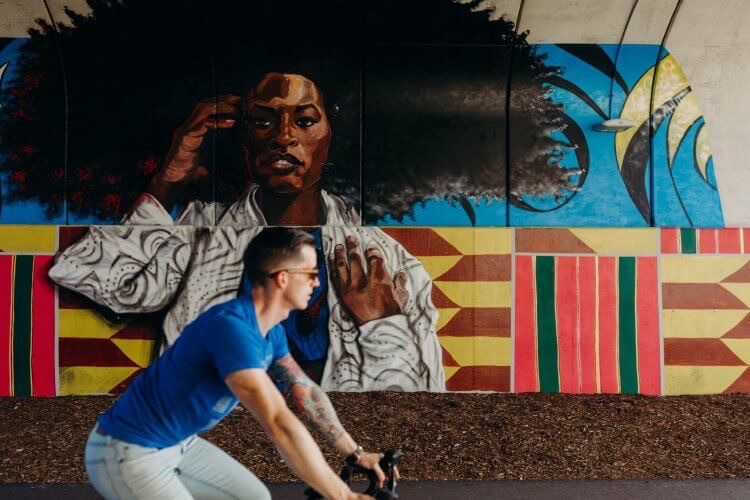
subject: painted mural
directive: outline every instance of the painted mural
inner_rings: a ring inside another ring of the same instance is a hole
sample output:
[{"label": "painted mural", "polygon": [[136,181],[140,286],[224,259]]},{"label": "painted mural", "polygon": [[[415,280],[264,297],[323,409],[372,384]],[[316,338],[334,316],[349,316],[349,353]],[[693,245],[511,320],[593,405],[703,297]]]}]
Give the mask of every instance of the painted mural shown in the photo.
[{"label": "painted mural", "polygon": [[[306,310],[293,312],[284,324],[294,359],[327,391],[398,390],[666,394],[733,391],[749,392],[746,357],[748,229],[725,228],[707,128],[689,82],[673,55],[658,45],[530,44],[509,19],[493,16],[479,1],[430,0],[427,18],[422,0],[370,2],[366,11],[338,2],[206,2],[90,0],[91,17],[67,11],[72,27],[41,22],[28,39],[0,39],[0,277],[0,313],[0,395],[52,395],[118,393],[204,310],[249,290],[242,278],[242,254],[249,241],[267,224],[306,227],[317,240],[319,283]],[[629,119],[634,126],[615,132],[598,129],[607,118]],[[707,325],[686,337],[686,324]]]},{"label": "painted mural", "polygon": [[750,350],[750,258],[744,255],[705,256],[671,255],[662,259],[662,296],[666,394],[708,394],[726,392],[747,392],[750,388]]},{"label": "painted mural", "polygon": [[[240,101],[274,83],[263,79],[273,72],[298,74],[313,84],[332,134],[305,186],[319,177],[318,187],[338,196],[370,225],[479,226],[629,226],[718,227],[724,226],[707,127],[688,81],[674,57],[658,45],[532,45],[506,18],[494,18],[476,2],[431,1],[431,16],[416,23],[420,2],[374,2],[363,13],[328,1],[312,7],[299,0],[279,11],[275,2],[221,3],[209,9],[200,1],[158,4],[134,0],[91,2],[92,17],[68,12],[74,27],[57,30],[43,22],[28,40],[5,39],[0,46],[0,160],[3,201],[0,223],[116,223],[146,189],[177,214],[191,201],[233,203],[254,183],[263,188],[262,175],[246,155],[259,116]],[[268,222],[308,224],[321,203],[296,203],[282,219],[278,212],[288,199],[257,196]],[[261,43],[291,11],[312,26],[328,26],[312,43],[298,32],[275,44]],[[190,153],[195,163],[187,173],[174,166],[175,151],[187,151],[175,135],[194,141]],[[596,127],[610,117],[631,120],[633,127],[617,132],[600,132]],[[175,48],[169,41],[181,37],[175,25],[199,34]],[[276,20],[247,30],[241,21],[258,16]],[[202,224],[221,224],[218,212],[207,216]]]},{"label": "painted mural", "polygon": [[[436,228],[385,228],[384,233],[415,261],[430,279],[429,300],[446,390],[457,391],[677,394],[747,392],[750,303],[746,229],[692,230],[683,234],[672,229],[638,228],[617,229],[563,228]],[[82,226],[5,226],[0,229],[0,259],[5,297],[0,315],[1,383],[2,395],[54,395],[119,393],[159,351],[163,323],[170,310],[148,314],[115,313],[80,294],[52,285],[47,276],[55,251],[71,248],[89,228]],[[293,319],[298,325],[308,321],[309,311]]]},{"label": "painted mural", "polygon": [[516,234],[515,291],[515,389],[520,392],[529,391],[580,393],[636,393],[656,395],[661,393],[660,352],[657,260],[655,256],[657,234],[654,230],[592,229],[517,229]]}]

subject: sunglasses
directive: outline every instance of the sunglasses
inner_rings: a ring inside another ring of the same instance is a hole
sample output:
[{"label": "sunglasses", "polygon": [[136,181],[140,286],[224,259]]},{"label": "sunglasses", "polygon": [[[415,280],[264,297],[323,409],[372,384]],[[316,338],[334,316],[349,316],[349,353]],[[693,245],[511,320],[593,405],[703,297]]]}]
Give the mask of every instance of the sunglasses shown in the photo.
[{"label": "sunglasses", "polygon": [[318,278],[319,273],[319,269],[306,269],[303,268],[299,269],[282,269],[274,271],[267,275],[272,276],[281,272],[286,272],[290,274],[299,274],[306,275],[309,280],[313,281]]}]

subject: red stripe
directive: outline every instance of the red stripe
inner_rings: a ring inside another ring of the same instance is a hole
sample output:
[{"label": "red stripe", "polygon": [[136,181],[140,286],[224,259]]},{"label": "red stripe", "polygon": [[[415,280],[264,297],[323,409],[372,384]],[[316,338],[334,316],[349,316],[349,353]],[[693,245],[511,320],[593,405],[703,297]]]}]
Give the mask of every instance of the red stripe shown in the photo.
[{"label": "red stripe", "polygon": [[720,339],[704,338],[666,338],[664,342],[665,365],[686,366],[746,366],[745,362],[738,357]]},{"label": "red stripe", "polygon": [[35,256],[34,261],[32,299],[32,357],[31,361],[32,377],[32,396],[56,396],[56,375],[55,350],[56,346],[55,329],[55,312],[54,287],[47,274],[53,262],[53,256]]},{"label": "red stripe", "polygon": [[715,230],[711,229],[697,229],[698,237],[698,252],[707,254],[716,253],[716,237]]},{"label": "red stripe", "polygon": [[679,234],[677,229],[671,228],[662,228],[661,231],[661,253],[666,254],[679,254]]},{"label": "red stripe", "polygon": [[558,257],[556,264],[555,294],[556,312],[556,322],[558,338],[558,350],[560,385],[560,393],[580,393],[578,370],[578,339],[577,324],[578,302],[576,257]]},{"label": "red stripe", "polygon": [[618,328],[617,315],[617,270],[615,257],[600,257],[598,263],[599,285],[598,291],[599,295],[599,318],[600,344],[599,356],[601,393],[620,393],[619,389],[617,345],[617,332]]},{"label": "red stripe", "polygon": [[137,367],[138,365],[124,354],[113,342],[108,339],[80,338],[61,338],[59,344],[59,361],[60,367],[83,366],[114,367]]},{"label": "red stripe", "polygon": [[737,254],[741,253],[740,238],[740,229],[735,228],[718,229],[718,253],[727,254]]},{"label": "red stripe", "polygon": [[746,254],[750,253],[750,229],[748,228],[744,228],[742,229],[743,239],[743,253]]},{"label": "red stripe", "polygon": [[[438,332],[438,336],[482,336],[503,337],[510,338],[511,312],[511,308],[468,308],[463,308],[444,325]],[[150,324],[150,339],[155,338],[154,326]],[[113,338],[124,338],[121,331]]]},{"label": "red stripe", "polygon": [[13,266],[13,255],[0,255],[0,396],[11,396],[11,389],[12,379],[11,375],[12,365],[12,339],[11,334],[12,328],[11,324],[12,320]]},{"label": "red stripe", "polygon": [[588,394],[597,393],[596,352],[596,278],[595,257],[580,257],[578,265],[579,285],[579,299],[580,305],[579,309],[580,323],[579,327],[580,333],[580,362],[581,392]]},{"label": "red stripe", "polygon": [[446,383],[446,388],[450,391],[467,391],[474,390],[504,392],[510,391],[510,367],[504,366],[474,366],[472,367],[461,367]]},{"label": "red stripe", "polygon": [[636,290],[637,312],[637,338],[639,393],[649,395],[660,395],[661,391],[660,372],[660,350],[659,317],[657,295],[658,286],[657,279],[657,265],[655,257],[642,257],[637,259],[637,286]]},{"label": "red stripe", "polygon": [[536,333],[535,318],[536,314],[533,266],[533,258],[529,256],[516,256],[515,288],[515,316],[514,387],[514,392],[535,392],[539,390],[537,371]]}]

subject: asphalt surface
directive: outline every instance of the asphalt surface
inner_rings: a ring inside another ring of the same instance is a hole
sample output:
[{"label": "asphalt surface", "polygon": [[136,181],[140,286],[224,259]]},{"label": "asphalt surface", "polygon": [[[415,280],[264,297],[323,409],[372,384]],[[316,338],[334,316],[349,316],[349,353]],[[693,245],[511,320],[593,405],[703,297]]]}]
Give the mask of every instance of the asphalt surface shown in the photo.
[{"label": "asphalt surface", "polygon": [[[718,480],[648,480],[586,481],[582,480],[572,481],[422,481],[401,483],[396,487],[400,500],[427,499],[433,500],[454,499],[565,499],[676,499],[750,499],[750,479],[722,479]],[[100,498],[89,484],[0,484],[0,499],[39,499],[84,500]],[[299,483],[272,483],[268,485],[274,499],[283,500],[304,500],[304,486]],[[355,484],[355,489],[364,490],[365,484]]]}]

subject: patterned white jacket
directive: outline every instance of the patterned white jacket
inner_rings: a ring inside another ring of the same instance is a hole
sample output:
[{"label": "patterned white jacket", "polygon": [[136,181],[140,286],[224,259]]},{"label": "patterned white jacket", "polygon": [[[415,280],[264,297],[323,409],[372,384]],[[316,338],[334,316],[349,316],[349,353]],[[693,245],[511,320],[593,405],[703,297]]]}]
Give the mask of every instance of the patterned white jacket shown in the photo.
[{"label": "patterned white jacket", "polygon": [[[236,202],[228,206],[216,203],[191,202],[175,222],[157,200],[147,195],[142,196],[120,226],[92,226],[84,237],[60,254],[49,274],[57,284],[73,290],[118,313],[153,312],[168,306],[163,325],[168,344],[173,343],[185,326],[210,307],[235,297],[241,280],[243,254],[247,245],[267,222],[254,199],[258,186],[254,185]],[[330,257],[336,244],[345,244],[346,235],[356,235],[363,251],[374,244],[382,251],[386,267],[391,276],[406,271],[409,297],[405,313],[371,321],[357,328],[337,297],[334,286],[328,286],[327,300],[330,310],[328,355],[321,383],[323,390],[342,391],[397,390],[406,391],[444,391],[445,387],[441,350],[436,333],[438,313],[431,300],[432,282],[421,263],[392,238],[378,228],[362,226],[357,212],[347,208],[341,199],[323,191],[322,196],[326,214],[326,225],[321,227],[325,256]]]}]

